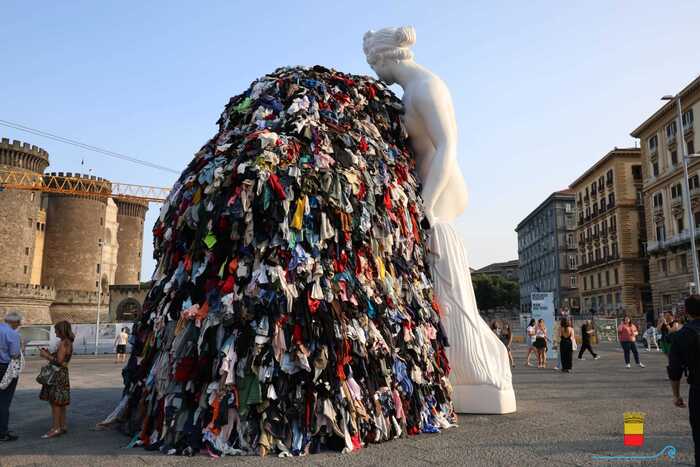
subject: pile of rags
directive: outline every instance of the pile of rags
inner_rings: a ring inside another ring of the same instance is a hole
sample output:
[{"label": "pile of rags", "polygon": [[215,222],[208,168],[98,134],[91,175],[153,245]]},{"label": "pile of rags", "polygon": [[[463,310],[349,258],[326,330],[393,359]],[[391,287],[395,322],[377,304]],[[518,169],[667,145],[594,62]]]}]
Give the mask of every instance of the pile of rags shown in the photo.
[{"label": "pile of rags", "polygon": [[132,444],[171,454],[207,453],[211,455],[256,454],[303,455],[325,449],[347,452],[407,434],[440,432],[454,421],[448,378],[450,369],[444,350],[448,344],[426,261],[426,230],[414,160],[402,120],[403,104],[382,81],[319,67],[284,67],[253,82],[249,89],[230,100],[218,122],[219,130],[195,155],[174,186],[153,229],[157,267],[143,309],[134,326],[134,351],[124,371],[125,396],[114,414],[133,434]]}]

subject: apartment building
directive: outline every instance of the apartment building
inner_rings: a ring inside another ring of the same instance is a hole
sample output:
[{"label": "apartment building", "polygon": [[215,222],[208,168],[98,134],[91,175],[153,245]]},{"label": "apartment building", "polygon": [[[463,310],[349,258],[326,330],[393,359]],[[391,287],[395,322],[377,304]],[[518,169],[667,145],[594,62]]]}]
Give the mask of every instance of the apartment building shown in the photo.
[{"label": "apartment building", "polygon": [[[675,100],[667,102],[630,134],[640,140],[643,181],[643,193],[646,210],[647,231],[649,236],[647,247],[654,311],[676,311],[682,308],[684,299],[690,292],[693,280],[690,241],[690,228],[683,185],[684,177],[682,164],[683,144],[687,150],[686,154],[695,154],[696,140],[694,115],[700,113],[700,76],[679,92],[682,105],[682,123],[678,123],[677,104]],[[690,158],[688,167],[691,208],[695,225],[700,227],[700,159]]]},{"label": "apartment building", "polygon": [[575,231],[576,221],[574,216],[575,206],[574,191],[564,190],[552,194],[520,222],[516,228],[518,240],[520,299],[521,311],[529,312],[531,308],[531,292],[554,292],[554,305],[557,309],[566,308],[576,313],[580,308],[576,273],[577,263]]},{"label": "apartment building", "polygon": [[578,263],[578,285],[582,310],[594,313],[619,316],[624,314],[639,315],[652,305],[648,282],[648,266],[644,251],[646,236],[645,215],[643,206],[641,154],[638,148],[614,148],[570,185],[576,196]]}]

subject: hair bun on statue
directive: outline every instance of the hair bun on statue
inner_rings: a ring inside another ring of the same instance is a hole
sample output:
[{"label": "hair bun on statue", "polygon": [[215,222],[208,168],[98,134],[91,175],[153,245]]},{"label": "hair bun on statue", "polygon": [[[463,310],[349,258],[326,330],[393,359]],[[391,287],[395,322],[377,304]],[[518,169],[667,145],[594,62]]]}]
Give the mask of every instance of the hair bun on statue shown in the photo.
[{"label": "hair bun on statue", "polygon": [[414,45],[416,41],[416,34],[414,26],[404,26],[396,28],[396,29],[394,34],[397,42],[397,46],[402,47],[410,47]]},{"label": "hair bun on statue", "polygon": [[405,26],[396,28],[384,28],[377,31],[370,30],[363,35],[363,49],[366,55],[368,63],[372,65],[378,64],[386,60],[395,60],[397,61],[413,59],[413,54],[409,47],[415,44],[416,38],[415,29],[411,26]]}]

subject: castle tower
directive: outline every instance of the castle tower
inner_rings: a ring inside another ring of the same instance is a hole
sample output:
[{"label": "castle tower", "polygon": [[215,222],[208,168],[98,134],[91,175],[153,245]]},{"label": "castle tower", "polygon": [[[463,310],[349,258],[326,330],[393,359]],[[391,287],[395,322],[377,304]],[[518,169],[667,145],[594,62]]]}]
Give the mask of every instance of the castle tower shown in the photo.
[{"label": "castle tower", "polygon": [[102,264],[103,260],[100,242],[105,242],[105,219],[109,197],[95,195],[95,193],[111,193],[111,183],[101,178],[77,174],[51,173],[57,178],[45,179],[46,183],[55,183],[71,187],[77,194],[67,194],[47,193],[46,222],[42,284],[62,290],[97,291],[100,280],[104,289],[108,289],[109,277],[104,273]]},{"label": "castle tower", "polygon": [[140,278],[142,255],[144,220],[148,206],[148,202],[130,199],[120,198],[115,200],[118,210],[117,221],[119,225],[118,229],[117,240],[119,246],[118,250],[117,269],[114,283],[120,285],[140,283]]},{"label": "castle tower", "polygon": [[[34,254],[37,230],[43,228],[40,219],[41,192],[9,189],[4,190],[0,187],[0,242],[0,282],[7,283],[30,284],[34,266]],[[0,142],[0,170],[16,172],[28,177],[27,181],[38,179],[49,164],[49,155],[45,150],[29,144],[2,138]]]}]

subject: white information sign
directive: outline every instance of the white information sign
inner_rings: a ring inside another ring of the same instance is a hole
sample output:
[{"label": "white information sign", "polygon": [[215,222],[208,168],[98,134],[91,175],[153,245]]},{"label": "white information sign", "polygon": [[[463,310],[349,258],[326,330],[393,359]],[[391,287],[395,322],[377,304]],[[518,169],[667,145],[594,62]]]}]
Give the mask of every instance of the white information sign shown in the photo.
[{"label": "white information sign", "polygon": [[547,359],[553,359],[557,358],[557,354],[554,349],[553,341],[554,329],[554,312],[553,293],[549,292],[533,292],[531,295],[531,317],[537,321],[543,319],[547,330],[548,346]]}]

